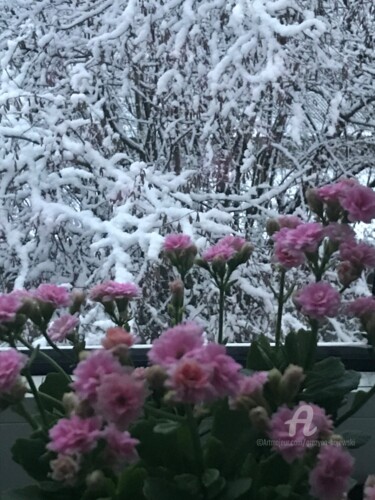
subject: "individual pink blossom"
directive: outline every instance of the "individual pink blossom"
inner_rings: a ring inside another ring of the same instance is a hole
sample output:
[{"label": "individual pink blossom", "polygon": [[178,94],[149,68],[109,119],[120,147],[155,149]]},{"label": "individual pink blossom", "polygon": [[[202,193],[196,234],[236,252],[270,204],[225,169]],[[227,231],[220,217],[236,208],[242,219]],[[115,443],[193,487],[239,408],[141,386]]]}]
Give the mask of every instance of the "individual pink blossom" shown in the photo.
[{"label": "individual pink blossom", "polygon": [[290,408],[284,405],[280,407],[272,416],[270,423],[269,436],[273,442],[273,449],[282,455],[285,461],[289,463],[293,462],[295,459],[303,457],[307,448],[313,446],[315,441],[322,437],[326,437],[331,433],[333,425],[332,421],[326,414],[324,410],[318,406],[310,403],[300,402],[296,407]]},{"label": "individual pink blossom", "polygon": [[342,179],[341,181],[318,188],[316,191],[317,196],[323,201],[327,203],[338,202],[341,200],[352,187],[358,184],[355,179]]},{"label": "individual pink blossom", "polygon": [[48,449],[55,452],[69,455],[77,453],[87,453],[95,448],[97,444],[97,441],[101,434],[100,429],[100,424],[98,419],[93,417],[84,419],[74,415],[69,418],[65,418],[61,419],[50,429],[49,434],[50,442],[47,446]]},{"label": "individual pink blossom", "polygon": [[340,293],[328,283],[322,282],[317,283],[313,283],[306,286],[297,292],[294,298],[294,301],[303,314],[315,319],[321,319],[325,317],[333,317],[338,314],[340,305]]},{"label": "individual pink blossom", "polygon": [[191,358],[202,364],[209,372],[209,382],[216,397],[234,396],[238,393],[242,376],[240,374],[241,365],[235,362],[234,359],[226,354],[226,350],[224,346],[213,343],[209,343],[198,349],[186,354],[184,358]]},{"label": "individual pink blossom", "polygon": [[338,243],[353,241],[355,240],[355,232],[352,227],[346,224],[339,223],[335,222],[331,222],[326,226],[324,230],[327,237],[332,241]]},{"label": "individual pink blossom", "polygon": [[79,319],[75,316],[68,314],[66,314],[57,319],[52,322],[47,331],[48,335],[53,342],[60,342],[66,339],[67,336],[72,333],[79,323]]},{"label": "individual pink blossom", "polygon": [[354,460],[348,451],[339,446],[331,445],[326,445],[321,448],[318,457],[318,463],[310,473],[309,478],[310,490],[312,495],[320,500],[338,500],[342,499],[343,495],[348,489],[350,476],[353,470]]},{"label": "individual pink blossom", "polygon": [[239,387],[238,396],[252,396],[255,394],[261,393],[263,389],[264,384],[268,381],[268,372],[264,371],[260,371],[253,374],[249,376],[242,376],[240,380],[240,385]]},{"label": "individual pink blossom", "polygon": [[223,245],[228,245],[232,247],[237,252],[239,252],[247,242],[244,238],[238,236],[228,235],[221,239],[219,243]]},{"label": "individual pink blossom", "polygon": [[343,261],[338,265],[336,269],[338,278],[341,284],[346,287],[359,278],[362,272],[362,268],[355,265],[348,261]]},{"label": "individual pink blossom", "polygon": [[61,454],[58,454],[57,458],[50,461],[51,474],[50,475],[52,479],[56,481],[61,482],[69,486],[74,485],[77,479],[78,473],[80,469],[80,457]]},{"label": "individual pink blossom", "polygon": [[136,298],[140,296],[140,290],[138,286],[132,283],[120,283],[113,281],[108,281],[101,284],[94,286],[91,290],[89,294],[89,298],[94,301],[103,303],[110,302],[115,300],[126,299],[128,300]]},{"label": "individual pink blossom", "polygon": [[210,367],[193,358],[189,358],[187,355],[168,369],[169,378],[167,382],[167,386],[172,389],[173,399],[178,402],[195,404],[212,401],[216,397],[216,392],[211,383],[212,372]]},{"label": "individual pink blossom", "polygon": [[50,304],[55,308],[68,306],[70,303],[70,293],[65,287],[52,284],[41,284],[37,289],[33,291],[33,297],[43,302]]},{"label": "individual pink blossom", "polygon": [[117,346],[121,345],[125,346],[130,347],[134,344],[134,337],[128,332],[124,329],[120,327],[113,327],[107,329],[105,338],[102,340],[102,344],[105,349],[111,349]]},{"label": "individual pink blossom", "polygon": [[220,242],[210,247],[204,252],[203,251],[202,257],[205,261],[209,262],[216,261],[221,261],[226,262],[232,258],[237,253],[234,247],[228,244],[221,244]]},{"label": "individual pink blossom", "polygon": [[181,234],[168,234],[165,238],[163,247],[165,251],[169,252],[174,251],[185,250],[194,245],[189,235]]},{"label": "individual pink blossom", "polygon": [[359,317],[360,318],[365,315],[369,313],[375,312],[375,298],[372,296],[365,297],[361,297],[356,299],[350,303],[346,304],[346,310],[348,314]]},{"label": "individual pink blossom", "polygon": [[360,222],[370,223],[375,216],[375,192],[369,187],[358,185],[354,185],[350,190],[345,192],[343,196],[340,197],[341,206],[348,212],[348,219],[352,222]]},{"label": "individual pink blossom", "polygon": [[298,216],[290,215],[282,215],[284,216],[279,216],[277,219],[278,225],[279,223],[280,228],[286,228],[293,229],[302,224],[303,224],[303,222]]},{"label": "individual pink blossom", "polygon": [[368,476],[368,477],[365,482],[364,489],[364,500],[375,500],[375,476],[373,475]]},{"label": "individual pink blossom", "polygon": [[126,429],[141,413],[146,395],[145,387],[143,382],[136,379],[129,374],[124,372],[123,374],[114,373],[103,377],[100,385],[97,390],[97,402],[95,407],[98,413],[109,422],[114,424],[121,430]]},{"label": "individual pink blossom", "polygon": [[135,463],[139,458],[136,447],[139,443],[139,439],[132,438],[128,431],[119,431],[114,425],[109,425],[103,430],[102,436],[105,440],[107,445],[106,454],[110,462],[113,462],[117,466],[121,466],[127,463]]},{"label": "individual pink blossom", "polygon": [[19,298],[11,294],[0,294],[0,323],[12,322],[15,318],[18,311],[22,304]]},{"label": "individual pink blossom", "polygon": [[274,259],[284,267],[284,268],[289,269],[294,267],[298,267],[304,263],[306,259],[303,252],[292,247],[281,240],[276,242],[274,249]]},{"label": "individual pink blossom", "polygon": [[344,261],[349,261],[354,265],[359,267],[363,269],[363,267],[375,267],[375,247],[371,245],[364,243],[358,243],[353,240],[344,242],[340,244],[339,251],[340,259]]},{"label": "individual pink blossom", "polygon": [[187,323],[180,324],[166,331],[157,339],[153,343],[152,347],[148,353],[148,357],[151,362],[155,364],[159,364],[163,366],[168,366],[174,363],[187,353],[202,346],[204,342],[202,335],[204,330],[204,328],[192,322],[185,322]]},{"label": "individual pink blossom", "polygon": [[319,223],[307,223],[299,225],[294,229],[289,231],[286,235],[286,239],[289,243],[291,247],[304,252],[315,252],[319,246],[325,235],[323,226]]},{"label": "individual pink blossom", "polygon": [[79,363],[73,373],[74,381],[71,385],[81,399],[94,403],[97,398],[97,390],[105,375],[116,374],[122,374],[124,370],[119,361],[108,351],[104,350],[100,350],[92,353],[84,360]]},{"label": "individual pink blossom", "polygon": [[21,370],[23,369],[27,362],[27,356],[18,352],[16,349],[11,348],[0,352],[0,394],[5,393],[5,394],[10,393],[14,385],[17,381],[20,375]]}]

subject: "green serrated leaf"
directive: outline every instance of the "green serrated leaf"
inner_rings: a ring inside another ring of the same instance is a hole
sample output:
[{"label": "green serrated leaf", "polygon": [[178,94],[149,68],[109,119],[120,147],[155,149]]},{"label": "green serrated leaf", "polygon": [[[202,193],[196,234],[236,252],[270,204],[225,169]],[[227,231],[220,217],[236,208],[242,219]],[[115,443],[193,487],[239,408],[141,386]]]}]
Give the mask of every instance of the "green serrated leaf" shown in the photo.
[{"label": "green serrated leaf", "polygon": [[154,432],[156,433],[163,434],[169,434],[174,432],[181,427],[181,423],[179,422],[174,421],[170,421],[162,422],[157,424],[154,428]]}]

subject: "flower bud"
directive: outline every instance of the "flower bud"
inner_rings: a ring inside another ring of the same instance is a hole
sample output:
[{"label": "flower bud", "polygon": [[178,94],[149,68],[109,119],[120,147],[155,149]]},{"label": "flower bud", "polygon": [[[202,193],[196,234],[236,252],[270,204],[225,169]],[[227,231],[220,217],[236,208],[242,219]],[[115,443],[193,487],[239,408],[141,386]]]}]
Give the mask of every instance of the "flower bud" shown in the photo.
[{"label": "flower bud", "polygon": [[62,400],[62,403],[64,407],[65,411],[68,415],[76,411],[80,402],[77,396],[74,392],[64,393]]},{"label": "flower bud", "polygon": [[269,219],[266,224],[266,231],[269,236],[271,236],[276,232],[280,230],[280,225],[276,219],[272,218],[273,219]]},{"label": "flower bud", "polygon": [[177,279],[175,280],[169,284],[170,291],[176,298],[183,299],[184,295],[184,286],[183,282],[179,279]]},{"label": "flower bud", "polygon": [[239,252],[236,254],[235,259],[237,265],[239,265],[247,262],[252,254],[254,249],[253,245],[249,244],[251,243],[246,242],[241,248]]},{"label": "flower bud", "polygon": [[81,308],[84,304],[86,300],[86,295],[83,291],[76,289],[74,289],[71,294],[71,297],[72,303],[69,310],[70,314],[74,315],[74,314],[79,312]]},{"label": "flower bud", "polygon": [[339,264],[337,268],[338,279],[343,286],[347,287],[353,282],[357,280],[361,275],[363,269],[358,266],[354,265],[348,261],[344,261]]},{"label": "flower bud", "polygon": [[50,475],[52,479],[56,481],[65,483],[67,485],[74,485],[77,475],[79,471],[79,466],[78,459],[74,457],[66,455],[59,454],[56,459],[51,461],[50,465],[52,472]]},{"label": "flower bud", "polygon": [[255,429],[261,432],[266,432],[269,428],[269,426],[270,422],[269,417],[264,407],[260,406],[258,406],[250,410],[249,415],[252,424]]},{"label": "flower bud", "polygon": [[108,497],[108,482],[104,474],[101,470],[95,470],[89,474],[86,478],[86,484],[90,493],[95,493],[95,498],[104,497]]},{"label": "flower bud", "polygon": [[281,396],[284,401],[292,401],[299,391],[302,383],[305,378],[302,367],[296,365],[290,364],[286,369],[283,374],[280,381],[280,386]]},{"label": "flower bud", "polygon": [[167,379],[167,374],[165,370],[159,365],[154,365],[152,366],[147,368],[146,371],[146,379],[149,385],[152,390],[159,390],[164,388],[164,384],[166,379]]},{"label": "flower bud", "polygon": [[306,191],[306,200],[308,204],[311,211],[321,217],[323,216],[323,203],[319,197],[316,189],[311,189],[311,188]]}]

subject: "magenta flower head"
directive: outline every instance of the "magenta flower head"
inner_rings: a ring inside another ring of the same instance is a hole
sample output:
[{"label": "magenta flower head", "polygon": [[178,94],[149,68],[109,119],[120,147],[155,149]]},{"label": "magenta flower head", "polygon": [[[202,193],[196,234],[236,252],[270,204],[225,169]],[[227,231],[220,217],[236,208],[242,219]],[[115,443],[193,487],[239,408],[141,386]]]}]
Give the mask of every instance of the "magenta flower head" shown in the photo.
[{"label": "magenta flower head", "polygon": [[344,261],[348,261],[362,270],[365,267],[375,267],[375,247],[371,245],[364,243],[358,243],[354,240],[350,240],[344,242],[340,244],[339,251],[340,259]]},{"label": "magenta flower head", "polygon": [[188,249],[194,245],[189,235],[181,234],[170,234],[165,237],[163,248],[167,252],[174,252],[183,251]]},{"label": "magenta flower head", "polygon": [[47,331],[48,335],[53,342],[60,342],[66,340],[67,336],[71,334],[79,324],[79,320],[77,317],[67,314],[57,319],[52,322]]},{"label": "magenta flower head", "polygon": [[350,476],[353,470],[354,460],[350,454],[344,449],[339,446],[331,445],[327,445],[322,447],[318,455],[318,459],[317,464],[314,469],[310,472],[309,478],[310,490],[312,495],[320,500],[340,500],[348,489]]},{"label": "magenta flower head", "polygon": [[367,315],[375,312],[375,298],[372,296],[368,296],[366,297],[361,297],[356,299],[350,303],[346,304],[346,312],[351,315],[361,318],[361,319]]},{"label": "magenta flower head", "polygon": [[165,237],[163,248],[165,254],[168,258],[173,266],[177,268],[183,277],[193,265],[197,252],[197,248],[188,235],[182,234],[170,234]]},{"label": "magenta flower head", "polygon": [[128,373],[124,372],[121,374],[114,373],[103,378],[97,390],[97,402],[95,406],[97,413],[103,417],[107,422],[112,423],[121,430],[125,430],[131,423],[135,421],[140,414],[145,400],[146,394],[145,386],[143,382],[133,377]]},{"label": "magenta flower head", "polygon": [[269,436],[273,441],[273,449],[282,455],[285,461],[289,463],[293,462],[295,459],[303,457],[307,449],[313,446],[315,441],[320,438],[329,436],[332,430],[333,424],[330,418],[326,415],[324,410],[318,406],[310,403],[301,402],[296,407],[292,408],[285,406],[281,406],[272,416],[270,423]]},{"label": "magenta flower head", "polygon": [[239,264],[247,261],[253,251],[253,247],[242,237],[228,235],[217,242],[217,243],[209,248],[203,253],[202,258],[207,262],[226,262],[233,258],[240,259]]},{"label": "magenta flower head", "polygon": [[65,418],[61,419],[50,429],[49,434],[50,442],[47,446],[48,449],[57,453],[68,454],[76,454],[87,453],[95,448],[98,440],[101,434],[100,429],[100,424],[98,419],[94,417],[83,419],[75,415],[69,418]]},{"label": "magenta flower head", "polygon": [[303,251],[297,249],[292,245],[290,243],[287,238],[283,238],[290,230],[286,228],[282,228],[278,233],[279,237],[275,236],[274,259],[277,262],[282,265],[285,269],[289,269],[294,267],[298,267],[304,263],[306,259]]},{"label": "magenta flower head", "polygon": [[0,294],[0,323],[5,323],[12,322],[16,317],[16,315],[22,304],[20,298],[15,295],[11,294]]},{"label": "magenta flower head", "polygon": [[371,475],[367,477],[364,487],[364,500],[375,500],[375,475]]},{"label": "magenta flower head", "polygon": [[185,354],[203,346],[204,341],[202,335],[204,331],[204,328],[192,322],[185,322],[165,331],[159,338],[154,341],[152,346],[148,353],[149,360],[154,364],[159,364],[165,367],[172,365],[182,358]]},{"label": "magenta flower head", "polygon": [[16,349],[11,348],[7,350],[0,352],[0,394],[9,394],[12,390],[18,379],[19,379],[21,370],[23,369],[27,362],[27,356],[18,352]]},{"label": "magenta flower head", "polygon": [[358,185],[357,181],[353,179],[343,179],[341,181],[318,188],[316,191],[317,196],[325,203],[339,203],[340,201],[347,193],[353,186]]},{"label": "magenta flower head", "polygon": [[103,303],[110,302],[123,299],[130,300],[139,297],[141,292],[138,286],[132,283],[120,283],[113,281],[108,281],[101,284],[94,286],[91,290],[89,294],[89,298],[93,301]]},{"label": "magenta flower head", "polygon": [[107,445],[105,453],[107,458],[116,471],[127,463],[135,463],[139,458],[136,447],[139,443],[139,440],[132,438],[128,431],[119,431],[112,423],[104,429],[102,436],[105,440]]},{"label": "magenta flower head", "polygon": [[353,185],[350,190],[346,191],[340,199],[341,205],[348,213],[348,219],[352,222],[361,222],[370,223],[375,217],[375,192],[369,187],[358,185]]},{"label": "magenta flower head", "polygon": [[54,308],[65,307],[70,304],[70,295],[68,290],[64,287],[51,284],[41,284],[33,293],[34,298],[38,299],[40,302],[45,303],[54,307]]},{"label": "magenta flower head", "polygon": [[110,351],[104,350],[99,350],[91,354],[84,360],[79,363],[73,372],[74,380],[72,387],[80,398],[87,401],[92,404],[97,400],[97,390],[104,376],[116,373],[117,374],[122,374],[124,370],[118,360],[112,355]]},{"label": "magenta flower head", "polygon": [[293,299],[296,305],[301,311],[305,315],[318,320],[328,317],[333,317],[338,314],[340,305],[340,293],[328,283],[322,282],[310,284],[298,291]]}]

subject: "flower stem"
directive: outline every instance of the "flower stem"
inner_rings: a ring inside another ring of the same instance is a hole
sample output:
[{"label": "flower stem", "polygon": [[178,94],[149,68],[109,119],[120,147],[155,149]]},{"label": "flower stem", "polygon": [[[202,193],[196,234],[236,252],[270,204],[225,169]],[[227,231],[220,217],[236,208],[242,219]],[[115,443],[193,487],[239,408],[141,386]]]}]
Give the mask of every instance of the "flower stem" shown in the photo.
[{"label": "flower stem", "polygon": [[224,285],[222,283],[220,287],[219,285],[219,324],[218,339],[218,343],[221,344],[223,343],[224,321],[224,317],[225,295]]},{"label": "flower stem", "polygon": [[186,418],[182,416],[177,415],[154,407],[146,403],[145,402],[144,407],[144,408],[149,414],[154,416],[176,421],[179,422],[185,422]]},{"label": "flower stem", "polygon": [[47,419],[45,414],[45,410],[43,406],[42,402],[40,398],[40,395],[36,387],[33,379],[28,368],[27,367],[24,371],[24,376],[25,376],[27,380],[34,398],[40,414],[42,422],[42,426],[45,431],[48,426]]},{"label": "flower stem", "polygon": [[193,414],[192,407],[188,404],[186,404],[185,407],[186,414],[188,427],[189,427],[192,440],[193,447],[197,466],[197,471],[200,477],[204,473],[204,465],[203,454],[199,434],[197,422]]},{"label": "flower stem", "polygon": [[279,348],[281,343],[282,328],[282,321],[284,301],[284,297],[285,279],[286,270],[282,267],[280,275],[280,284],[278,296],[278,306],[276,326],[275,339],[276,348]]},{"label": "flower stem", "polygon": [[33,430],[37,430],[38,429],[38,425],[34,418],[27,411],[24,406],[22,402],[20,402],[15,405],[12,408],[13,411],[25,419],[29,424],[32,428]]}]

